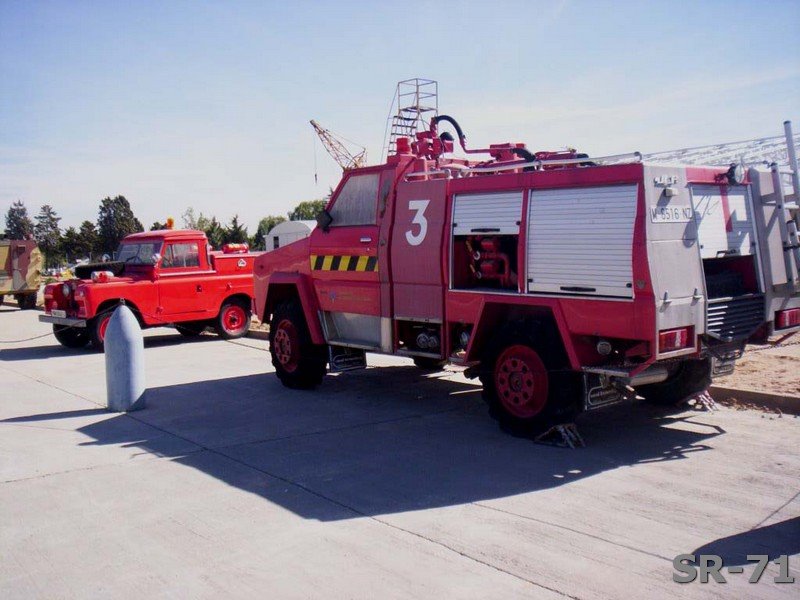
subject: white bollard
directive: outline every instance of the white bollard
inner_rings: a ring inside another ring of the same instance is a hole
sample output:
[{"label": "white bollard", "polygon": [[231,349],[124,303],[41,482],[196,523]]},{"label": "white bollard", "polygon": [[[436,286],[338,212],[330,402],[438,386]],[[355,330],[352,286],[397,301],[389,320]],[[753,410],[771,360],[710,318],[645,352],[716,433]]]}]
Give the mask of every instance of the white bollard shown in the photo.
[{"label": "white bollard", "polygon": [[144,351],[142,331],[135,316],[127,306],[121,305],[114,312],[109,321],[104,339],[107,392],[107,409],[116,412],[127,412],[144,408],[146,391],[144,368]]}]

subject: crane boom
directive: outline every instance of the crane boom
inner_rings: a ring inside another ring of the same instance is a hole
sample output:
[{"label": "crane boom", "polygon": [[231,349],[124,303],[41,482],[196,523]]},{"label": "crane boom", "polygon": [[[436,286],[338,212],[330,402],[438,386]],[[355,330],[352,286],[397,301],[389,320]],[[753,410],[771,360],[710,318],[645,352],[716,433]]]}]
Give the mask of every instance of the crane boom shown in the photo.
[{"label": "crane boom", "polygon": [[366,148],[356,145],[362,150],[355,154],[351,153],[339,139],[330,131],[319,125],[315,120],[311,120],[310,123],[316,132],[327,151],[343,170],[347,170],[364,166],[366,163]]}]

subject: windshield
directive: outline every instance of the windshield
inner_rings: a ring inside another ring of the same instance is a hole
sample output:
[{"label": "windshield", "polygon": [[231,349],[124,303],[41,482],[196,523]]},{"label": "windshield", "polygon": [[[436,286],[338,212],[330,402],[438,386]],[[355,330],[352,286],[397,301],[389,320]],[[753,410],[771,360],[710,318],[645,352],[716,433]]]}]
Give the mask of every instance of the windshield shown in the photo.
[{"label": "windshield", "polygon": [[136,264],[153,265],[155,261],[153,257],[160,251],[161,245],[160,241],[152,242],[130,243],[122,243],[119,247],[117,254],[117,260],[129,264]]}]

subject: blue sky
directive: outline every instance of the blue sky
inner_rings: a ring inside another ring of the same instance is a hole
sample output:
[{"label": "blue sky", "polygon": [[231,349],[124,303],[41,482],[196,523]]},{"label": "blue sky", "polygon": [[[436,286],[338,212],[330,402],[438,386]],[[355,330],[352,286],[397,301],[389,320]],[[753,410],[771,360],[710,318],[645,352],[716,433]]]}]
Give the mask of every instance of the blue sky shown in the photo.
[{"label": "blue sky", "polygon": [[100,198],[123,193],[144,224],[179,216],[187,206],[226,221],[237,212],[252,231],[261,215],[286,213],[299,201],[323,196],[339,179],[338,167],[317,144],[318,185],[314,181],[314,137],[309,118],[368,147],[370,158],[379,159],[390,101],[398,80],[419,76],[439,80],[440,110],[459,119],[472,146],[519,140],[535,150],[573,146],[594,155],[639,150],[646,152],[781,134],[783,119],[791,118],[800,130],[800,0],[763,2],[707,1],[393,2],[40,2],[0,0],[0,211],[21,198],[33,213],[44,203],[53,204],[67,226],[95,218]]}]

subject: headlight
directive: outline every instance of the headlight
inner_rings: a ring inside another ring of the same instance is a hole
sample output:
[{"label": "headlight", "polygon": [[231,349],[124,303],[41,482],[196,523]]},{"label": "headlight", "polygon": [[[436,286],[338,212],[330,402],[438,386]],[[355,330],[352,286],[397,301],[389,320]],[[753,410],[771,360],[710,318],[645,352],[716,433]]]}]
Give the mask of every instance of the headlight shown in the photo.
[{"label": "headlight", "polygon": [[61,285],[61,289],[62,293],[65,297],[69,297],[71,293],[71,289],[69,285],[65,283]]}]

